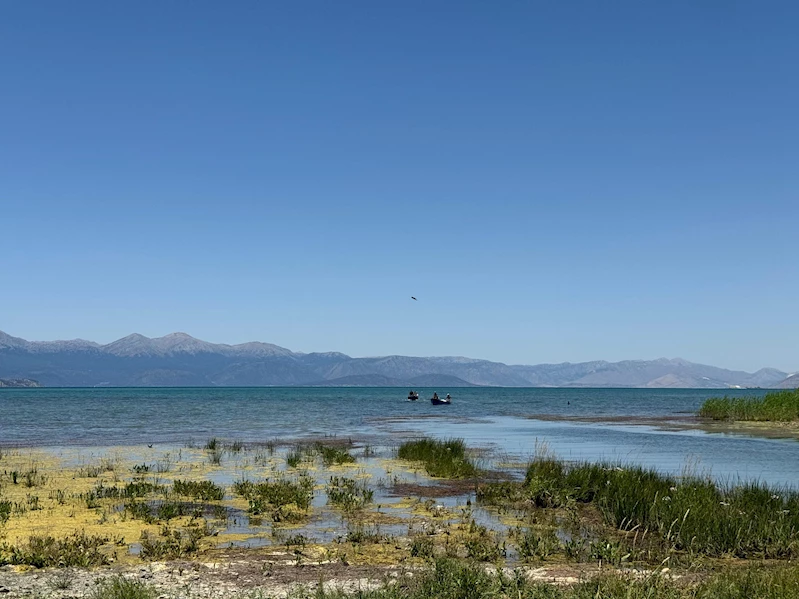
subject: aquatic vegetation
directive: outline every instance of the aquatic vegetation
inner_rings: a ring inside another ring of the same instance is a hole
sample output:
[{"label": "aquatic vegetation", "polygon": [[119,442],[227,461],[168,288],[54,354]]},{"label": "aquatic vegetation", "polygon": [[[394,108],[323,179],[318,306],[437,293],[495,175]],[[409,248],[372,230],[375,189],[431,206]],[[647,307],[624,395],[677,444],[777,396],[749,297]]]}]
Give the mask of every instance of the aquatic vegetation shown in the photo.
[{"label": "aquatic vegetation", "polygon": [[77,476],[85,478],[96,478],[105,472],[113,472],[116,468],[116,463],[114,460],[107,458],[103,458],[98,463],[90,464],[86,464],[80,467],[77,472]]},{"label": "aquatic vegetation", "polygon": [[234,492],[247,499],[249,504],[248,512],[253,515],[269,514],[273,522],[296,522],[307,518],[313,497],[314,480],[304,475],[295,480],[280,478],[256,483],[246,480],[237,481],[233,487]]},{"label": "aquatic vegetation", "polygon": [[432,558],[434,555],[434,545],[433,541],[429,536],[423,535],[418,535],[413,537],[411,541],[410,554],[412,557],[427,558]]},{"label": "aquatic vegetation", "polygon": [[156,599],[160,594],[156,588],[143,582],[138,580],[128,579],[122,576],[115,576],[115,577],[101,581],[89,596],[88,594],[89,599]]},{"label": "aquatic vegetation", "polygon": [[224,488],[217,485],[211,481],[207,480],[199,481],[189,481],[175,480],[173,484],[173,491],[177,494],[206,501],[213,500],[222,500],[224,497]]},{"label": "aquatic vegetation", "polygon": [[799,421],[799,388],[790,390],[772,391],[762,397],[736,398],[725,397],[721,398],[712,398],[705,401],[699,411],[699,416],[716,420],[763,421]]},{"label": "aquatic vegetation", "polygon": [[210,451],[216,451],[217,449],[221,449],[221,444],[218,439],[214,437],[209,439],[205,445],[203,449]]},{"label": "aquatic vegetation", "polygon": [[214,449],[209,452],[209,462],[214,465],[221,465],[223,453],[222,449]]},{"label": "aquatic vegetation", "polygon": [[326,491],[328,498],[328,502],[346,511],[350,511],[361,508],[372,502],[374,494],[373,490],[369,488],[365,481],[360,483],[354,479],[343,477],[333,476],[326,487]]},{"label": "aquatic vegetation", "polygon": [[31,536],[26,543],[11,545],[4,543],[0,545],[0,565],[30,565],[38,568],[49,567],[89,567],[109,564],[109,556],[100,549],[110,541],[108,537],[86,535],[82,530],[62,539],[57,539],[51,536]]},{"label": "aquatic vegetation", "polygon": [[343,448],[327,445],[320,442],[315,445],[315,450],[319,453],[322,459],[324,466],[339,465],[347,463],[353,463],[357,460],[347,450]]},{"label": "aquatic vegetation", "polygon": [[[511,491],[506,483],[489,483],[478,488],[478,499],[486,504],[501,503],[503,497],[524,497],[528,507],[559,508],[591,503],[597,507],[605,522],[623,532],[646,532],[659,538],[666,548],[711,556],[730,555],[745,558],[796,558],[799,554],[799,493],[793,490],[772,488],[754,483],[737,486],[718,486],[709,480],[693,477],[675,478],[641,467],[591,463],[569,464],[550,458],[539,458],[529,465],[524,483],[515,483],[517,488]],[[491,490],[493,484],[505,485],[497,490]]]},{"label": "aquatic vegetation", "polygon": [[286,463],[289,468],[298,468],[302,463],[312,461],[314,457],[315,453],[314,449],[310,446],[301,444],[298,444],[286,454]]},{"label": "aquatic vegetation", "polygon": [[501,558],[506,556],[506,547],[504,541],[501,541],[497,533],[471,520],[466,534],[465,545],[468,557],[477,561],[492,562],[496,562]]},{"label": "aquatic vegetation", "polygon": [[48,479],[46,475],[39,472],[38,467],[34,465],[26,470],[20,470],[4,471],[0,476],[0,480],[5,479],[15,485],[20,484],[29,488],[46,485]]},{"label": "aquatic vegetation", "polygon": [[10,517],[12,512],[13,503],[8,500],[0,500],[0,524],[4,524]]},{"label": "aquatic vegetation", "polygon": [[467,454],[467,449],[463,439],[450,439],[443,441],[427,438],[402,443],[397,451],[398,458],[405,460],[422,462],[428,474],[433,477],[450,478],[469,478],[477,475],[479,470]]},{"label": "aquatic vegetation", "polygon": [[375,544],[389,541],[392,538],[388,535],[381,533],[378,527],[372,527],[368,528],[358,524],[357,526],[349,528],[346,535],[343,540],[346,542],[354,544]]},{"label": "aquatic vegetation", "polygon": [[241,452],[244,448],[244,442],[240,440],[236,440],[224,446],[229,451],[233,453],[237,453]]},{"label": "aquatic vegetation", "polygon": [[160,534],[156,535],[143,531],[140,538],[141,548],[140,557],[144,560],[151,560],[174,559],[190,556],[197,553],[199,549],[199,541],[210,533],[204,520],[201,525],[191,525],[182,530],[175,529],[165,526],[161,529]]},{"label": "aquatic vegetation", "polygon": [[550,557],[561,549],[561,545],[559,540],[552,529],[541,532],[531,528],[523,529],[517,528],[513,535],[516,541],[516,545],[519,556],[522,560],[544,560]]}]

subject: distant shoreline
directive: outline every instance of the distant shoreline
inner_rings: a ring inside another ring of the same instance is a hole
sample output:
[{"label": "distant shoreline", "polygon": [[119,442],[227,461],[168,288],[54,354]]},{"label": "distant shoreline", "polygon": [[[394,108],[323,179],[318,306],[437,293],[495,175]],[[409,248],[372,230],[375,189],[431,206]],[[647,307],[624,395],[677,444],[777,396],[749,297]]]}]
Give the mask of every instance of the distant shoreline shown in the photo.
[{"label": "distant shoreline", "polygon": [[574,416],[543,414],[526,415],[527,419],[556,422],[567,422],[605,424],[616,424],[636,426],[648,426],[667,431],[698,430],[710,433],[738,434],[776,439],[781,438],[799,439],[799,421],[780,422],[776,421],[720,421],[689,414],[682,416],[664,416],[652,417],[630,416]]}]

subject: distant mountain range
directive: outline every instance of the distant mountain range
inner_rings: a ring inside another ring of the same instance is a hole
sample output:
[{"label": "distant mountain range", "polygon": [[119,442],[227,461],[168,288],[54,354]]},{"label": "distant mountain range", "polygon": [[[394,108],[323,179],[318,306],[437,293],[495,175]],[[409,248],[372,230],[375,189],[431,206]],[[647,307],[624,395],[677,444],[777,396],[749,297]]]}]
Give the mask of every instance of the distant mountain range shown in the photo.
[{"label": "distant mountain range", "polygon": [[370,358],[353,358],[341,353],[299,353],[268,343],[253,342],[234,345],[208,343],[183,333],[173,333],[156,339],[134,334],[105,345],[83,340],[32,342],[0,332],[0,377],[7,379],[32,379],[46,386],[284,386],[307,385],[332,386],[387,386],[449,388],[475,385],[521,387],[605,387],[700,388],[799,387],[799,376],[768,368],[749,373],[692,363],[681,359],[634,360],[611,363],[606,361],[532,365],[513,365],[460,357],[417,357],[393,356]]}]

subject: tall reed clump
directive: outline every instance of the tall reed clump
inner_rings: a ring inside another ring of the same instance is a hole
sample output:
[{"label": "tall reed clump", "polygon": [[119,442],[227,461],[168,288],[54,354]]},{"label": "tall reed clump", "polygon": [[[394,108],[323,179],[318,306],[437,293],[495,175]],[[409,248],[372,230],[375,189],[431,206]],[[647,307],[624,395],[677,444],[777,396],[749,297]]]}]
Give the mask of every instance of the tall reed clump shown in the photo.
[{"label": "tall reed clump", "polygon": [[[756,483],[720,486],[709,480],[691,476],[679,478],[663,475],[652,469],[610,464],[568,464],[552,458],[539,458],[528,467],[522,489],[529,503],[541,507],[561,507],[574,502],[593,503],[598,507],[607,523],[623,530],[656,533],[673,549],[711,556],[730,555],[743,558],[799,558],[799,493],[789,489],[774,488]],[[500,494],[490,491],[492,485],[484,485],[489,491],[478,491],[478,499],[496,503]]]},{"label": "tall reed clump", "polygon": [[699,411],[701,417],[717,420],[762,421],[799,421],[799,389],[768,392],[762,397],[732,398],[728,397],[718,398],[712,398],[705,401]]},{"label": "tall reed clump", "polygon": [[422,462],[428,474],[433,477],[450,478],[468,478],[477,475],[478,471],[477,467],[467,454],[467,449],[463,439],[450,439],[443,441],[427,438],[406,442],[399,446],[397,455],[399,459]]}]

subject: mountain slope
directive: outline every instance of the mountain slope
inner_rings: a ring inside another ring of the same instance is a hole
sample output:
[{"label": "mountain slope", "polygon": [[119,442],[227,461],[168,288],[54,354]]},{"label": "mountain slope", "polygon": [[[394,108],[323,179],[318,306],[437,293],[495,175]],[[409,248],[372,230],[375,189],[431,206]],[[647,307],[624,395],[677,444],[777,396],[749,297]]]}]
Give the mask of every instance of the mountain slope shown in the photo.
[{"label": "mountain slope", "polygon": [[571,364],[510,365],[465,357],[422,357],[394,356],[355,358],[337,352],[301,354],[272,344],[252,342],[235,345],[208,343],[181,332],[154,338],[133,334],[105,345],[82,340],[34,342],[0,332],[0,377],[11,379],[34,379],[46,386],[282,386],[328,384],[393,385],[442,388],[469,385],[504,386],[619,387],[687,387],[710,388],[787,386],[794,383],[785,372],[764,368],[752,374],[693,363],[680,359],[636,360],[617,362],[596,361]]}]

